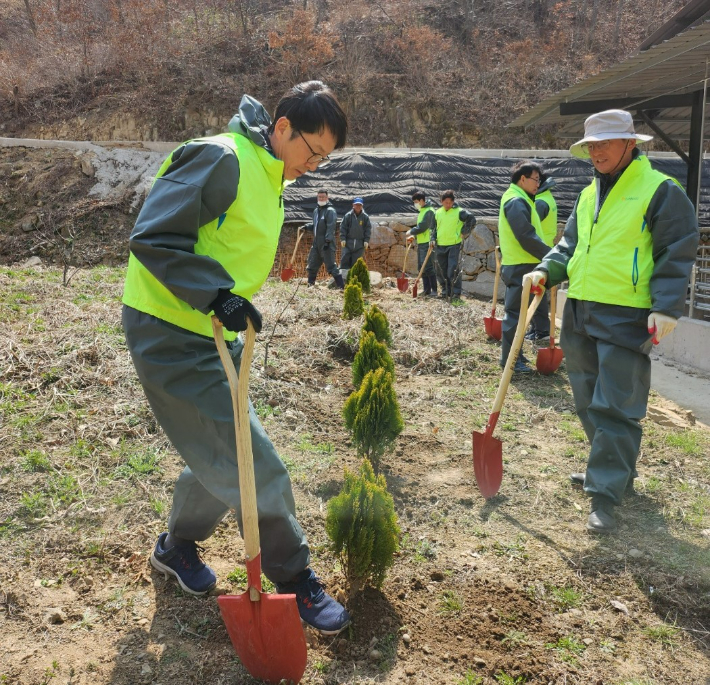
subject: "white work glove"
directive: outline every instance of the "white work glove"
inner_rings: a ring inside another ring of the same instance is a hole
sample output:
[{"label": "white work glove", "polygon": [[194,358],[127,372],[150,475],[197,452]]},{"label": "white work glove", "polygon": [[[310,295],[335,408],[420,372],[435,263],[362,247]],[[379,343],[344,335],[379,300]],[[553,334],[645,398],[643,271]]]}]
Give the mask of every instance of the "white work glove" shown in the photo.
[{"label": "white work glove", "polygon": [[535,270],[525,275],[531,277],[532,281],[532,285],[531,289],[534,293],[536,289],[544,288],[547,278],[547,273],[539,270]]},{"label": "white work glove", "polygon": [[652,344],[658,344],[662,338],[671,333],[677,325],[677,319],[657,312],[651,312],[648,318],[648,332],[653,335]]},{"label": "white work glove", "polygon": [[369,244],[368,242],[364,242],[364,248],[367,249],[369,248]]},{"label": "white work glove", "polygon": [[341,247],[343,247],[343,249],[346,245],[346,241],[341,241]]},{"label": "white work glove", "polygon": [[414,240],[414,236],[413,236],[407,232],[405,235],[406,235],[406,242],[408,243],[412,243]]}]

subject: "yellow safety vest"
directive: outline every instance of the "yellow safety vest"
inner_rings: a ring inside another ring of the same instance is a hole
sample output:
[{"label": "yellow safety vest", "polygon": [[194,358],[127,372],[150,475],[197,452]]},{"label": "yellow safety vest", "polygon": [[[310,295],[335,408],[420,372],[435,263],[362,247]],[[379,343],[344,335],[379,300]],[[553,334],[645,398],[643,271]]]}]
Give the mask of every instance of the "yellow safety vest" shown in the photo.
[{"label": "yellow safety vest", "polygon": [[542,236],[543,241],[549,246],[552,247],[557,234],[557,226],[558,212],[556,202],[550,190],[547,190],[535,196],[535,201],[542,200],[548,205],[549,211],[545,219],[541,220]]},{"label": "yellow safety vest", "polygon": [[464,224],[459,218],[460,208],[455,205],[448,211],[443,207],[437,209],[435,215],[437,223],[436,240],[438,246],[449,246],[461,243],[461,230]]},{"label": "yellow safety vest", "polygon": [[652,168],[647,157],[640,155],[630,163],[608,194],[595,221],[597,197],[596,180],[580,193],[576,212],[578,241],[573,255],[567,266],[569,282],[568,296],[575,299],[647,309],[651,307],[650,280],[654,267],[652,238],[645,217],[650,201],[662,182],[674,179]]},{"label": "yellow safety vest", "polygon": [[[240,172],[236,199],[230,206],[224,215],[199,228],[198,240],[194,248],[194,253],[211,257],[220,263],[235,282],[232,292],[250,300],[265,282],[273,265],[284,217],[283,203],[281,198],[283,190],[283,162],[273,157],[268,151],[238,133],[226,133],[209,138],[195,140],[227,145],[238,157]],[[213,337],[210,316],[195,309],[174,295],[131,253],[122,303],[197,334]],[[172,153],[161,167],[155,179],[163,175],[172,162]],[[229,340],[236,338],[236,333],[225,330],[225,338]]]},{"label": "yellow safety vest", "polygon": [[519,198],[523,200],[529,205],[531,213],[531,222],[538,237],[544,240],[540,220],[533,201],[525,191],[516,184],[511,184],[501,198],[499,213],[499,239],[502,265],[535,264],[541,262],[538,258],[525,251],[516,238],[504,213],[504,205],[512,199]]},{"label": "yellow safety vest", "polygon": [[[415,235],[417,244],[430,243],[430,230],[428,229],[423,232]],[[433,207],[429,206],[423,206],[419,211],[417,220],[417,224],[421,223],[424,219],[427,212],[434,211]]]}]

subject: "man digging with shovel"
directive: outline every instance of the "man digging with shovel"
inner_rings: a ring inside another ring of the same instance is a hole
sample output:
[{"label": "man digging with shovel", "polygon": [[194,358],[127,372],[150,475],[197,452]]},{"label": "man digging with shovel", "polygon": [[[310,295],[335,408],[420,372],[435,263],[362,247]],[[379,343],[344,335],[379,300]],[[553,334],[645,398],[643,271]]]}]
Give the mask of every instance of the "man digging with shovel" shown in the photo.
[{"label": "man digging with shovel", "polygon": [[[213,337],[211,314],[222,321],[237,370],[243,345],[236,332],[246,330],[248,318],[258,333],[261,328],[261,316],[250,300],[270,274],[284,217],[282,196],[284,186],[327,160],[330,153],[346,144],[347,119],[332,91],[317,80],[295,85],[278,103],[273,122],[260,103],[245,94],[226,134],[184,142],[163,163],[130,237],[131,252],[124,294],[123,324],[129,349],[140,380],[158,422],[187,465],[176,482],[167,531],[159,536],[149,561],[157,570],[174,576],[184,591],[197,596],[206,595],[216,584],[216,575],[200,558],[197,542],[209,538],[228,511],[234,509],[242,526],[237,470],[234,417],[229,386]],[[325,592],[311,568],[308,544],[296,517],[289,474],[250,406],[249,412],[255,474],[262,569],[281,594],[295,594],[301,620],[326,635],[336,635],[351,622],[348,612]]]},{"label": "man digging with shovel", "polygon": [[615,508],[633,485],[642,434],[640,420],[645,416],[650,385],[651,365],[649,355],[652,346],[673,330],[684,309],[688,279],[696,256],[699,234],[694,208],[681,187],[671,178],[655,170],[635,145],[652,137],[635,133],[631,114],[622,110],[609,110],[587,117],[584,137],[569,149],[578,158],[590,158],[595,169],[593,182],[580,193],[561,239],[531,274],[534,285],[543,284],[550,287],[569,279],[569,287],[564,311],[560,343],[563,348],[577,411],[591,445],[586,474],[572,474],[572,481],[581,483],[592,501],[586,529],[599,534],[616,531]]}]

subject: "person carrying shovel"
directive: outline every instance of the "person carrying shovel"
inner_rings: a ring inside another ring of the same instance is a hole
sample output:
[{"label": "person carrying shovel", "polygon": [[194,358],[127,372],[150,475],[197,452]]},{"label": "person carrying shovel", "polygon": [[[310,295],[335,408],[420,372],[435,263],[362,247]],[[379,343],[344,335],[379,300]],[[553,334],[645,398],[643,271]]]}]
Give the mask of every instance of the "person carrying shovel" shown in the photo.
[{"label": "person carrying shovel", "polygon": [[436,224],[433,230],[431,238],[436,245],[435,258],[435,267],[437,272],[440,289],[439,298],[448,299],[453,303],[460,300],[462,289],[462,281],[460,263],[460,256],[463,240],[472,230],[476,224],[476,219],[472,212],[459,207],[455,200],[454,190],[448,189],[441,194],[440,198],[442,205],[435,213]]},{"label": "person carrying shovel", "polygon": [[[229,385],[213,337],[211,315],[221,320],[237,370],[243,345],[236,335],[251,323],[258,333],[262,317],[250,300],[267,278],[272,267],[284,217],[282,195],[285,185],[322,164],[333,150],[345,146],[348,121],[333,92],[318,80],[294,85],[278,103],[273,121],[260,103],[246,94],[226,133],[183,143],[165,160],[138,217],[130,238],[130,256],[123,300],[123,324],[131,357],[156,419],[187,465],[175,484],[168,530],[159,536],[149,561],[159,571],[174,576],[183,590],[200,597],[216,586],[215,572],[201,560],[197,543],[210,537],[231,508],[241,517],[236,455],[234,415]],[[295,594],[301,620],[326,635],[336,635],[350,623],[350,615],[324,589],[310,567],[309,547],[296,515],[289,474],[250,406],[249,416],[257,496],[262,569],[280,594]]]},{"label": "person carrying shovel", "polygon": [[[515,335],[521,308],[527,309],[528,303],[521,302],[524,275],[533,269],[552,246],[544,242],[541,224],[534,201],[543,173],[541,166],[530,160],[521,160],[515,164],[511,171],[511,184],[501,198],[499,213],[499,239],[501,254],[501,278],[506,285],[505,300],[505,312],[502,324],[501,366],[505,367]],[[531,324],[536,331],[544,331],[545,327],[549,338],[549,327],[547,301],[543,298],[535,313]],[[532,373],[533,369],[528,365],[528,361],[521,353],[514,366],[513,373]]]},{"label": "person carrying shovel", "polygon": [[582,483],[585,493],[592,498],[587,530],[594,533],[613,533],[617,527],[615,511],[626,491],[632,491],[642,433],[640,420],[645,416],[650,385],[652,345],[673,331],[684,309],[688,280],[696,256],[699,234],[695,210],[678,182],[654,169],[646,156],[642,155],[636,145],[652,138],[635,132],[631,113],[621,110],[607,110],[586,118],[583,138],[569,148],[574,157],[591,159],[594,169],[593,181],[579,195],[559,242],[531,274],[533,284],[550,287],[569,279],[560,340],[564,353],[577,412],[591,445],[585,474],[572,474],[571,481]]},{"label": "person carrying shovel", "polygon": [[413,242],[416,238],[418,253],[418,265],[420,272],[426,259],[426,264],[422,275],[422,279],[425,297],[437,297],[437,283],[434,262],[429,251],[434,246],[432,233],[436,228],[435,210],[431,201],[427,200],[425,194],[421,191],[415,191],[412,197],[415,209],[418,213],[416,225],[405,233],[407,242]]}]

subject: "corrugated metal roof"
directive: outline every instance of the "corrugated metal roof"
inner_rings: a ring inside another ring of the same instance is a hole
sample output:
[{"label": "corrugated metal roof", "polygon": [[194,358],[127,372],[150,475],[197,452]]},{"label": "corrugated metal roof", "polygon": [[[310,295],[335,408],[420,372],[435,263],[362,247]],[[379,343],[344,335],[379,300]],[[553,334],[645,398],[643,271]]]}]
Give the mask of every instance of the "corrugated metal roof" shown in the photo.
[{"label": "corrugated metal roof", "polygon": [[[630,110],[645,109],[644,104],[661,96],[688,94],[701,89],[710,72],[710,20],[703,23],[633,56],[595,76],[590,77],[547,98],[533,108],[510,123],[510,127],[528,127],[534,124],[549,124],[570,122],[559,135],[572,137],[583,130],[583,122],[588,113],[564,116],[560,114],[560,105],[566,103],[577,103],[623,99],[623,108]],[[660,126],[672,137],[678,139],[689,138],[691,106],[663,110],[660,120],[669,120]],[[706,119],[706,130],[710,130],[710,121]]]}]

